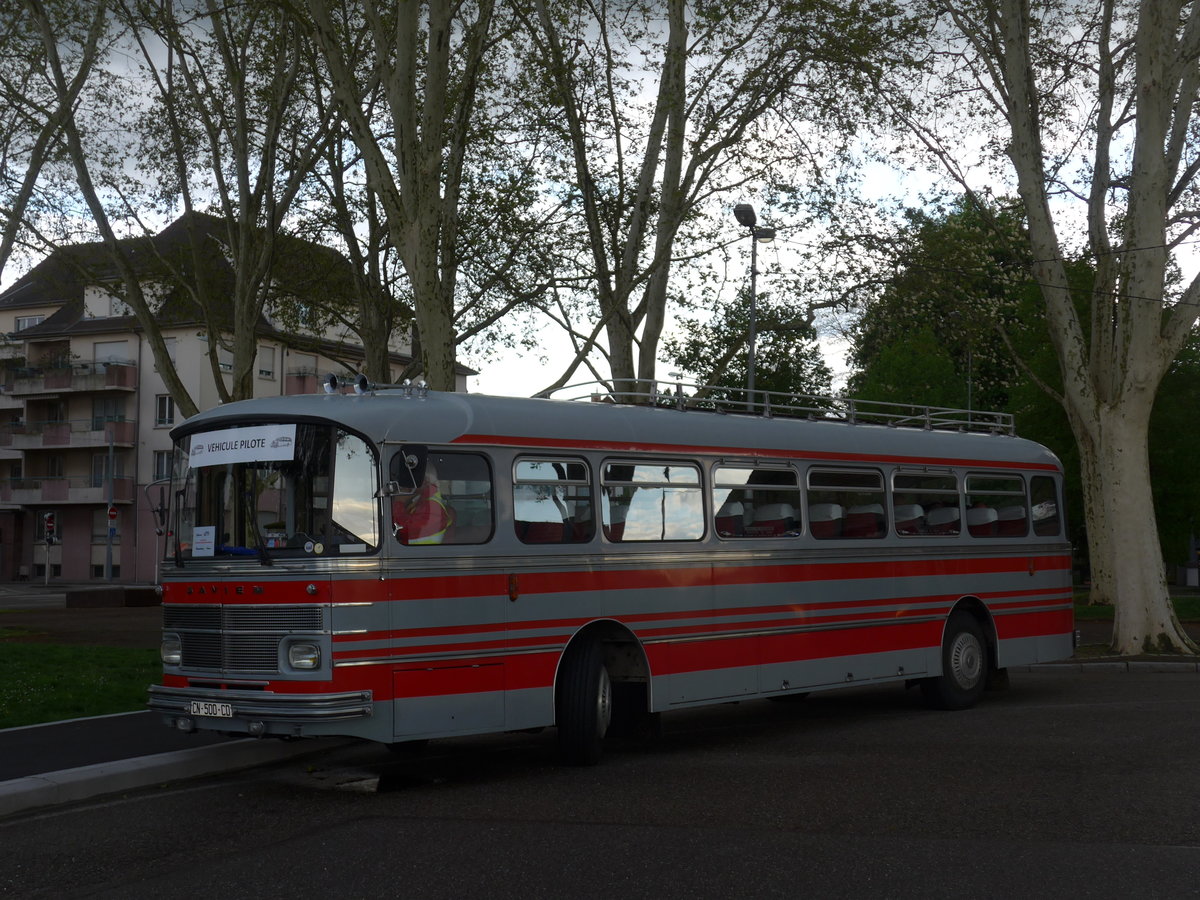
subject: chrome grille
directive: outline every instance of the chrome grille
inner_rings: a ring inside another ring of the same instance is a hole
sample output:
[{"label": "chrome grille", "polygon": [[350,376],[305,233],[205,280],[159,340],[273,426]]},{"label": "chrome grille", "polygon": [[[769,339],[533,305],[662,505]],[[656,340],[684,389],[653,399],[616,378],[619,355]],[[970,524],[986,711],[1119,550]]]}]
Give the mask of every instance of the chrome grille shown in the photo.
[{"label": "chrome grille", "polygon": [[164,627],[168,629],[298,631],[321,631],[324,627],[324,607],[312,605],[304,606],[237,606],[213,604],[209,605],[163,606]]},{"label": "chrome grille", "polygon": [[279,644],[283,637],[294,632],[312,633],[326,630],[325,607],[314,605],[297,606],[163,605],[164,630],[179,634],[182,646],[182,669],[247,673],[266,673],[279,671]]}]

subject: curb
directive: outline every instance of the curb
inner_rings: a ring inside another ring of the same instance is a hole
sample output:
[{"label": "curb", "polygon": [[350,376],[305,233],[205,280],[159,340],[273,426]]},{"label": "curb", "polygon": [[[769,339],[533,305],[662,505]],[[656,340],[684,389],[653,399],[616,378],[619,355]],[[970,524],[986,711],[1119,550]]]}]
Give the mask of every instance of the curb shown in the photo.
[{"label": "curb", "polygon": [[1064,662],[1031,664],[1027,666],[1011,667],[1009,671],[1036,673],[1042,674],[1058,672],[1062,673],[1115,672],[1144,673],[1180,673],[1193,674],[1200,673],[1200,662],[1137,660],[1124,661],[1114,660],[1098,660],[1083,662],[1068,661]]},{"label": "curb", "polygon": [[0,782],[0,818],[27,811],[180,780],[233,771],[314,754],[353,743],[351,739],[315,738],[294,742],[248,739],[74,768]]}]

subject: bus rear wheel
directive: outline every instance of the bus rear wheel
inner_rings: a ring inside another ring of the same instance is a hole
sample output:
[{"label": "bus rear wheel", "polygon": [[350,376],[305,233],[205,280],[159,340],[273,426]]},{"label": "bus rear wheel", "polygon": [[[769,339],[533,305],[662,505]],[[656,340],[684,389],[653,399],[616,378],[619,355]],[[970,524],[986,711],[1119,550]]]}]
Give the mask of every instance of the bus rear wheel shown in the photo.
[{"label": "bus rear wheel", "polygon": [[977,619],[967,612],[960,610],[953,613],[948,620],[942,650],[942,675],[922,680],[920,685],[926,704],[939,709],[956,710],[970,708],[981,698],[986,685],[988,669],[988,653],[982,627]]},{"label": "bus rear wheel", "polygon": [[563,660],[556,697],[556,715],[559,753],[563,761],[572,765],[595,765],[601,758],[603,741],[612,718],[613,698],[612,682],[603,660],[603,650],[598,641],[589,640],[570,648]]}]

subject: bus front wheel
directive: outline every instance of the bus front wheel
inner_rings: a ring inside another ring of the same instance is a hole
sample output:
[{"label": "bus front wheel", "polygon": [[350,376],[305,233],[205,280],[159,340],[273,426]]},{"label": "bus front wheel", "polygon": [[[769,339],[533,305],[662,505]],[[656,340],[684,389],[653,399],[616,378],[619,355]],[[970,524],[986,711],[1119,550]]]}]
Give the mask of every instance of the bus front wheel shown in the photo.
[{"label": "bus front wheel", "polygon": [[947,623],[942,650],[942,675],[922,680],[920,684],[923,696],[927,704],[937,709],[956,710],[970,708],[980,699],[985,689],[988,670],[987,646],[979,620],[967,612],[960,610],[952,614]]},{"label": "bus front wheel", "polygon": [[603,741],[612,718],[612,682],[604,664],[602,647],[597,641],[589,640],[570,648],[563,660],[556,697],[556,715],[559,753],[564,762],[574,765],[595,765],[601,757]]}]

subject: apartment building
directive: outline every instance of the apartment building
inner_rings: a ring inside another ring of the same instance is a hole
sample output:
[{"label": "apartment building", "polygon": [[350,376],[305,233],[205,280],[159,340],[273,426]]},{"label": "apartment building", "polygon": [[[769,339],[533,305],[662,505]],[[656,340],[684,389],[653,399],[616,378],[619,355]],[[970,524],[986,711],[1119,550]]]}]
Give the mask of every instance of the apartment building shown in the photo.
[{"label": "apartment building", "polygon": [[[0,468],[0,580],[41,579],[76,581],[103,579],[110,570],[113,582],[144,583],[156,581],[162,547],[153,510],[168,500],[160,480],[169,474],[171,455],[170,429],[181,420],[140,324],[110,286],[118,283],[107,253],[101,245],[82,245],[54,252],[0,296]],[[207,329],[223,316],[198,309],[152,259],[159,259],[184,233],[180,219],[140,248],[142,288],[156,298],[158,323],[178,375],[201,410],[220,402],[209,354],[215,350],[221,377],[231,383],[232,357],[223,347],[210,345]],[[268,309],[256,328],[254,396],[316,392],[325,373],[350,374],[361,364],[362,351],[353,334],[288,332],[276,326]],[[411,346],[407,336],[388,344],[395,378],[409,365]],[[198,223],[206,240],[220,244],[220,221],[202,215],[188,224],[194,237]],[[208,253],[209,279],[232,278],[224,253]],[[45,513],[52,513],[57,543],[46,542]],[[458,388],[464,390],[469,369],[462,368]],[[312,247],[313,254],[334,254],[326,247]]]}]

